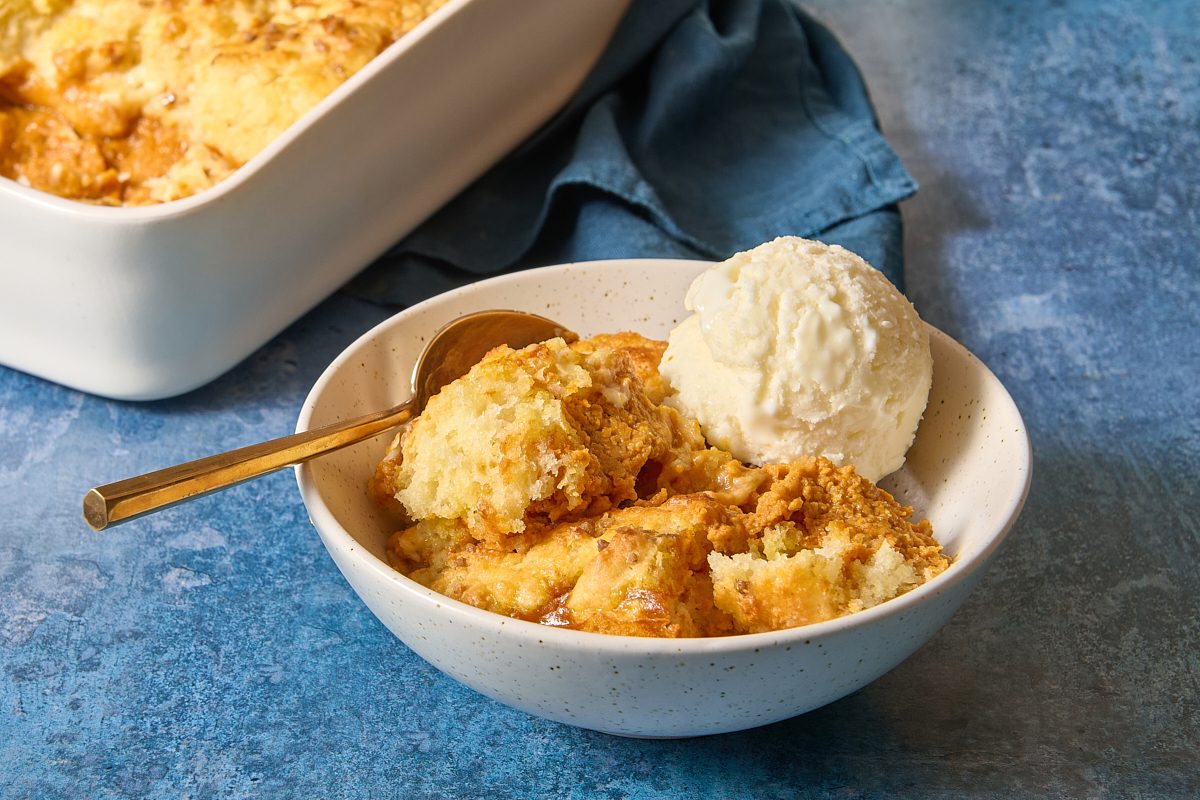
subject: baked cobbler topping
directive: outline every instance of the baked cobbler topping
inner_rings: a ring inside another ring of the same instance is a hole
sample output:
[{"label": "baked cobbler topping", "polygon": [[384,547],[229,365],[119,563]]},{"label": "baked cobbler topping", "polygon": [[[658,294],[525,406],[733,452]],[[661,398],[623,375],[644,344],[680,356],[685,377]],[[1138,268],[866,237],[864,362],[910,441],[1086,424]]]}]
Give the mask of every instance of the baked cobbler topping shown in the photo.
[{"label": "baked cobbler topping", "polygon": [[92,0],[8,0],[0,6],[0,175],[63,197],[108,205],[143,205],[179,199],[215,185],[255,155],[322,98],[443,4],[443,0]]},{"label": "baked cobbler topping", "polygon": [[853,469],[817,456],[755,468],[705,443],[697,423],[663,402],[669,390],[656,369],[666,344],[624,332],[568,344],[556,339],[520,350],[498,347],[471,371],[431,399],[423,413],[398,435],[369,486],[377,502],[408,519],[390,539],[389,555],[395,568],[434,590],[486,610],[548,625],[612,634],[667,637],[716,636],[774,630],[825,620],[876,605],[918,586],[950,565],[927,521],[911,522],[912,511]]}]

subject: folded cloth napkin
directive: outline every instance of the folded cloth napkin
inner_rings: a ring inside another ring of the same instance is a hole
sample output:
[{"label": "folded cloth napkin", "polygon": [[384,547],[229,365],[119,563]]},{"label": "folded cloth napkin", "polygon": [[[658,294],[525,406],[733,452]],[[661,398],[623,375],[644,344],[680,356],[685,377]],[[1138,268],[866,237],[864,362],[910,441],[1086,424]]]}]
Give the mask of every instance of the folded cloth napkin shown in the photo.
[{"label": "folded cloth napkin", "polygon": [[895,204],[917,187],[878,129],[866,90],[853,62],[828,30],[787,0],[634,0],[603,56],[572,101],[541,130],[389,251],[347,286],[349,293],[384,304],[410,305],[439,292],[495,274],[540,265],[602,258],[657,257],[720,259],[781,235],[802,235],[842,245],[859,253],[903,289],[900,220]]}]

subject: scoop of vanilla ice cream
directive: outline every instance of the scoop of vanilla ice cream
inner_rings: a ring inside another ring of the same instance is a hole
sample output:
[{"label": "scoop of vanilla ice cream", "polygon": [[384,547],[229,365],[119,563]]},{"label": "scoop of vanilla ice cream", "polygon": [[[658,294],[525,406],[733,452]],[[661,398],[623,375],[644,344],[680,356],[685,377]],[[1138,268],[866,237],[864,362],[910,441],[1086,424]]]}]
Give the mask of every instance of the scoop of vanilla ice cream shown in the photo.
[{"label": "scoop of vanilla ice cream", "polygon": [[850,464],[873,482],[902,466],[928,399],[933,374],[928,334],[911,303],[878,271],[850,250],[796,237],[783,237],[738,254],[702,273],[691,285],[684,304],[693,313],[672,332],[659,369],[674,391],[666,402],[697,419],[707,440],[745,462],[762,465],[821,454],[840,465]]}]

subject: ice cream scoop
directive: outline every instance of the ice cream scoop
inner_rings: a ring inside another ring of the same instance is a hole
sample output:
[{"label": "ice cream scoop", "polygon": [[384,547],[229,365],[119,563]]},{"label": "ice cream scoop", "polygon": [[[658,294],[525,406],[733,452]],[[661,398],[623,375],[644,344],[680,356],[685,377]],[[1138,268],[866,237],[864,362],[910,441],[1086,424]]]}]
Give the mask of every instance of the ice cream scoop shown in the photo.
[{"label": "ice cream scoop", "polygon": [[901,467],[927,402],[933,373],[928,334],[912,304],[879,271],[845,248],[796,237],[782,237],[736,255],[701,274],[690,287],[684,304],[691,313],[671,334],[660,368],[673,391],[667,402],[697,419],[707,440],[747,463],[761,464],[822,455],[840,465],[850,464],[871,481],[877,480]]}]

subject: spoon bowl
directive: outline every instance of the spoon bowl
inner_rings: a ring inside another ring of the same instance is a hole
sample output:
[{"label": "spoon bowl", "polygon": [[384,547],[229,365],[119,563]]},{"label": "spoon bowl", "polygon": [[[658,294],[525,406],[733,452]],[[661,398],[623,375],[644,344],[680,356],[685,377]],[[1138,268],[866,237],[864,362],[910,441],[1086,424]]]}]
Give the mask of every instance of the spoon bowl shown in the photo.
[{"label": "spoon bowl", "polygon": [[90,527],[97,530],[297,464],[357,443],[403,424],[421,412],[430,398],[445,385],[463,375],[489,351],[502,344],[517,348],[558,336],[573,342],[577,337],[573,332],[545,317],[522,311],[491,309],[463,315],[441,327],[424,348],[413,369],[410,398],[391,408],[312,430],[218,454],[91,489],[83,499],[83,515]]}]

